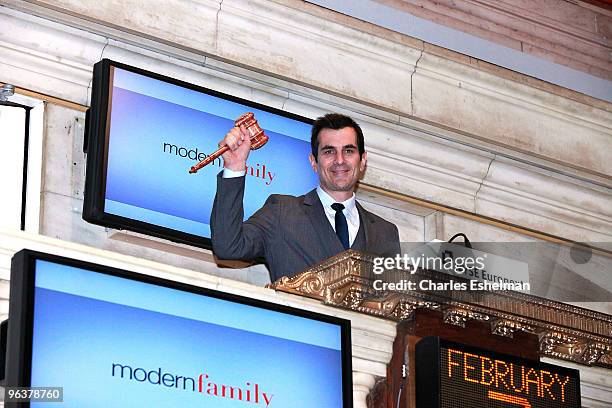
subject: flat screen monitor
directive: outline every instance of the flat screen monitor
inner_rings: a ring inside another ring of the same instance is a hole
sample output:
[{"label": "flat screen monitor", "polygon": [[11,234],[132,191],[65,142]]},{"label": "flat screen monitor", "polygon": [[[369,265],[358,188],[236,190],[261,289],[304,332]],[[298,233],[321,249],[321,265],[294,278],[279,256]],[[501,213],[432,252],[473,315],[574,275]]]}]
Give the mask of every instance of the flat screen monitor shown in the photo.
[{"label": "flat screen monitor", "polygon": [[216,188],[216,177],[224,163],[220,157],[195,174],[189,174],[188,169],[218,148],[218,143],[233,126],[236,119],[246,112],[252,112],[270,140],[265,146],[251,152],[247,164],[244,210],[245,220],[261,207],[271,193],[301,195],[316,187],[319,182],[309,163],[311,120],[300,116],[105,59],[94,65],[92,100],[87,116],[87,168],[83,214],[85,221],[112,228],[130,230],[210,249],[210,216]]},{"label": "flat screen monitor", "polygon": [[[23,250],[14,256],[12,264],[8,339],[7,386],[63,387],[63,407],[124,407],[313,408],[351,408],[352,404],[350,322],[342,319],[139,274],[52,255]],[[50,407],[48,402],[33,403],[29,406]]]}]

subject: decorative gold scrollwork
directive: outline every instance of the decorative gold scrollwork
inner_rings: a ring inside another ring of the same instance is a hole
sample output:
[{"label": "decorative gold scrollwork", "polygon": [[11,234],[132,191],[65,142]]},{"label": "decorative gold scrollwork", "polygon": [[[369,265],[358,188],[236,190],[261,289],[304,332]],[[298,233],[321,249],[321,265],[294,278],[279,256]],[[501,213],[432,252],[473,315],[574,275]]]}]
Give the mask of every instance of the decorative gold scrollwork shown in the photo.
[{"label": "decorative gold scrollwork", "polygon": [[479,313],[468,310],[461,309],[455,308],[450,308],[443,311],[443,317],[444,323],[453,325],[465,328],[466,322],[469,320],[489,321],[489,316]]},{"label": "decorative gold scrollwork", "polygon": [[531,333],[535,332],[535,327],[518,322],[505,319],[497,319],[493,321],[491,326],[493,334],[509,338],[513,338],[515,332],[520,331]]},{"label": "decorative gold scrollwork", "polygon": [[[443,292],[402,291],[374,290],[373,256],[348,250],[290,278],[284,277],[268,286],[274,289],[317,299],[329,305],[396,321],[411,319],[416,309],[425,308],[435,310],[442,310],[444,322],[464,328],[468,320],[489,321],[494,334],[511,338],[518,330],[539,335],[540,355],[572,361],[584,364],[592,364],[612,368],[612,316],[517,292],[479,292],[478,296],[469,296],[460,291],[449,295]],[[412,278],[436,280],[441,283],[450,277],[434,271],[418,270]],[[395,271],[390,271],[390,277]]]}]

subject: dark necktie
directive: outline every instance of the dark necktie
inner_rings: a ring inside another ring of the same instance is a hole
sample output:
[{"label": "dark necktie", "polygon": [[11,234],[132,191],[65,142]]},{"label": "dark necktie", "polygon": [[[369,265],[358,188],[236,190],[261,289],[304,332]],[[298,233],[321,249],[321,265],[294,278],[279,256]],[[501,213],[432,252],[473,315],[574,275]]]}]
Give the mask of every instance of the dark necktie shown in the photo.
[{"label": "dark necktie", "polygon": [[336,233],[345,249],[349,249],[349,237],[348,226],[346,218],[343,213],[344,205],[340,203],[335,203],[330,206],[335,210],[335,229]]}]

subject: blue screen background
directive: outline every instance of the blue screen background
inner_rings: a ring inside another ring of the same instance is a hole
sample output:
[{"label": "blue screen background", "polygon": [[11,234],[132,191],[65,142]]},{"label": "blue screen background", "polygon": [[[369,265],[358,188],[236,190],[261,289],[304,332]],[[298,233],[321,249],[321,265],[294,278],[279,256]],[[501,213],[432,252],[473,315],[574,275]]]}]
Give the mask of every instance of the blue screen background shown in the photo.
[{"label": "blue screen background", "polygon": [[188,173],[188,169],[203,158],[200,153],[209,154],[217,149],[217,144],[234,124],[235,118],[248,111],[254,112],[259,123],[271,140],[263,147],[250,153],[247,165],[253,168],[254,175],[247,174],[245,193],[245,220],[261,207],[269,195],[275,193],[301,195],[318,186],[318,178],[311,168],[307,158],[310,151],[310,125],[127,71],[115,68],[112,96],[112,108],[109,137],[105,200],[105,212],[205,237],[210,237],[209,219],[216,188],[216,175],[222,168],[221,158],[194,175]]},{"label": "blue screen background", "polygon": [[[160,406],[193,407],[197,406],[226,407],[266,406],[262,393],[272,394],[269,407],[323,408],[342,407],[342,382],[340,340],[340,329],[336,325],[157,286],[39,260],[36,265],[35,309],[32,362],[32,386],[64,386],[64,407],[145,407]],[[196,382],[196,390],[171,387],[128,379],[128,373],[122,379],[118,370],[112,375],[112,363],[139,368],[193,378]],[[212,382],[254,391],[254,383],[259,387],[259,404],[208,395],[205,382],[203,394],[196,391],[199,374],[207,374]],[[45,403],[31,405],[44,407]]]}]

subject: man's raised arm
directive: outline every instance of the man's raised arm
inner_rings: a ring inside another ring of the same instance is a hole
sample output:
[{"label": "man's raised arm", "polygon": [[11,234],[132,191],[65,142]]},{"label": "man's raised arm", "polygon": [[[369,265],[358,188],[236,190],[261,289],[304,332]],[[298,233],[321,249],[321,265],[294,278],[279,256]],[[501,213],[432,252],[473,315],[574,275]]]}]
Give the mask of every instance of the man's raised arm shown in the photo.
[{"label": "man's raised arm", "polygon": [[273,206],[266,205],[250,218],[247,222],[243,223],[244,213],[243,205],[246,167],[246,161],[249,155],[251,144],[249,134],[245,127],[233,127],[219,144],[220,147],[226,145],[230,148],[223,156],[224,169],[217,177],[217,190],[211,215],[211,236],[214,254],[221,259],[250,259],[265,256],[265,245],[269,232],[273,230],[273,225],[277,220]]}]

